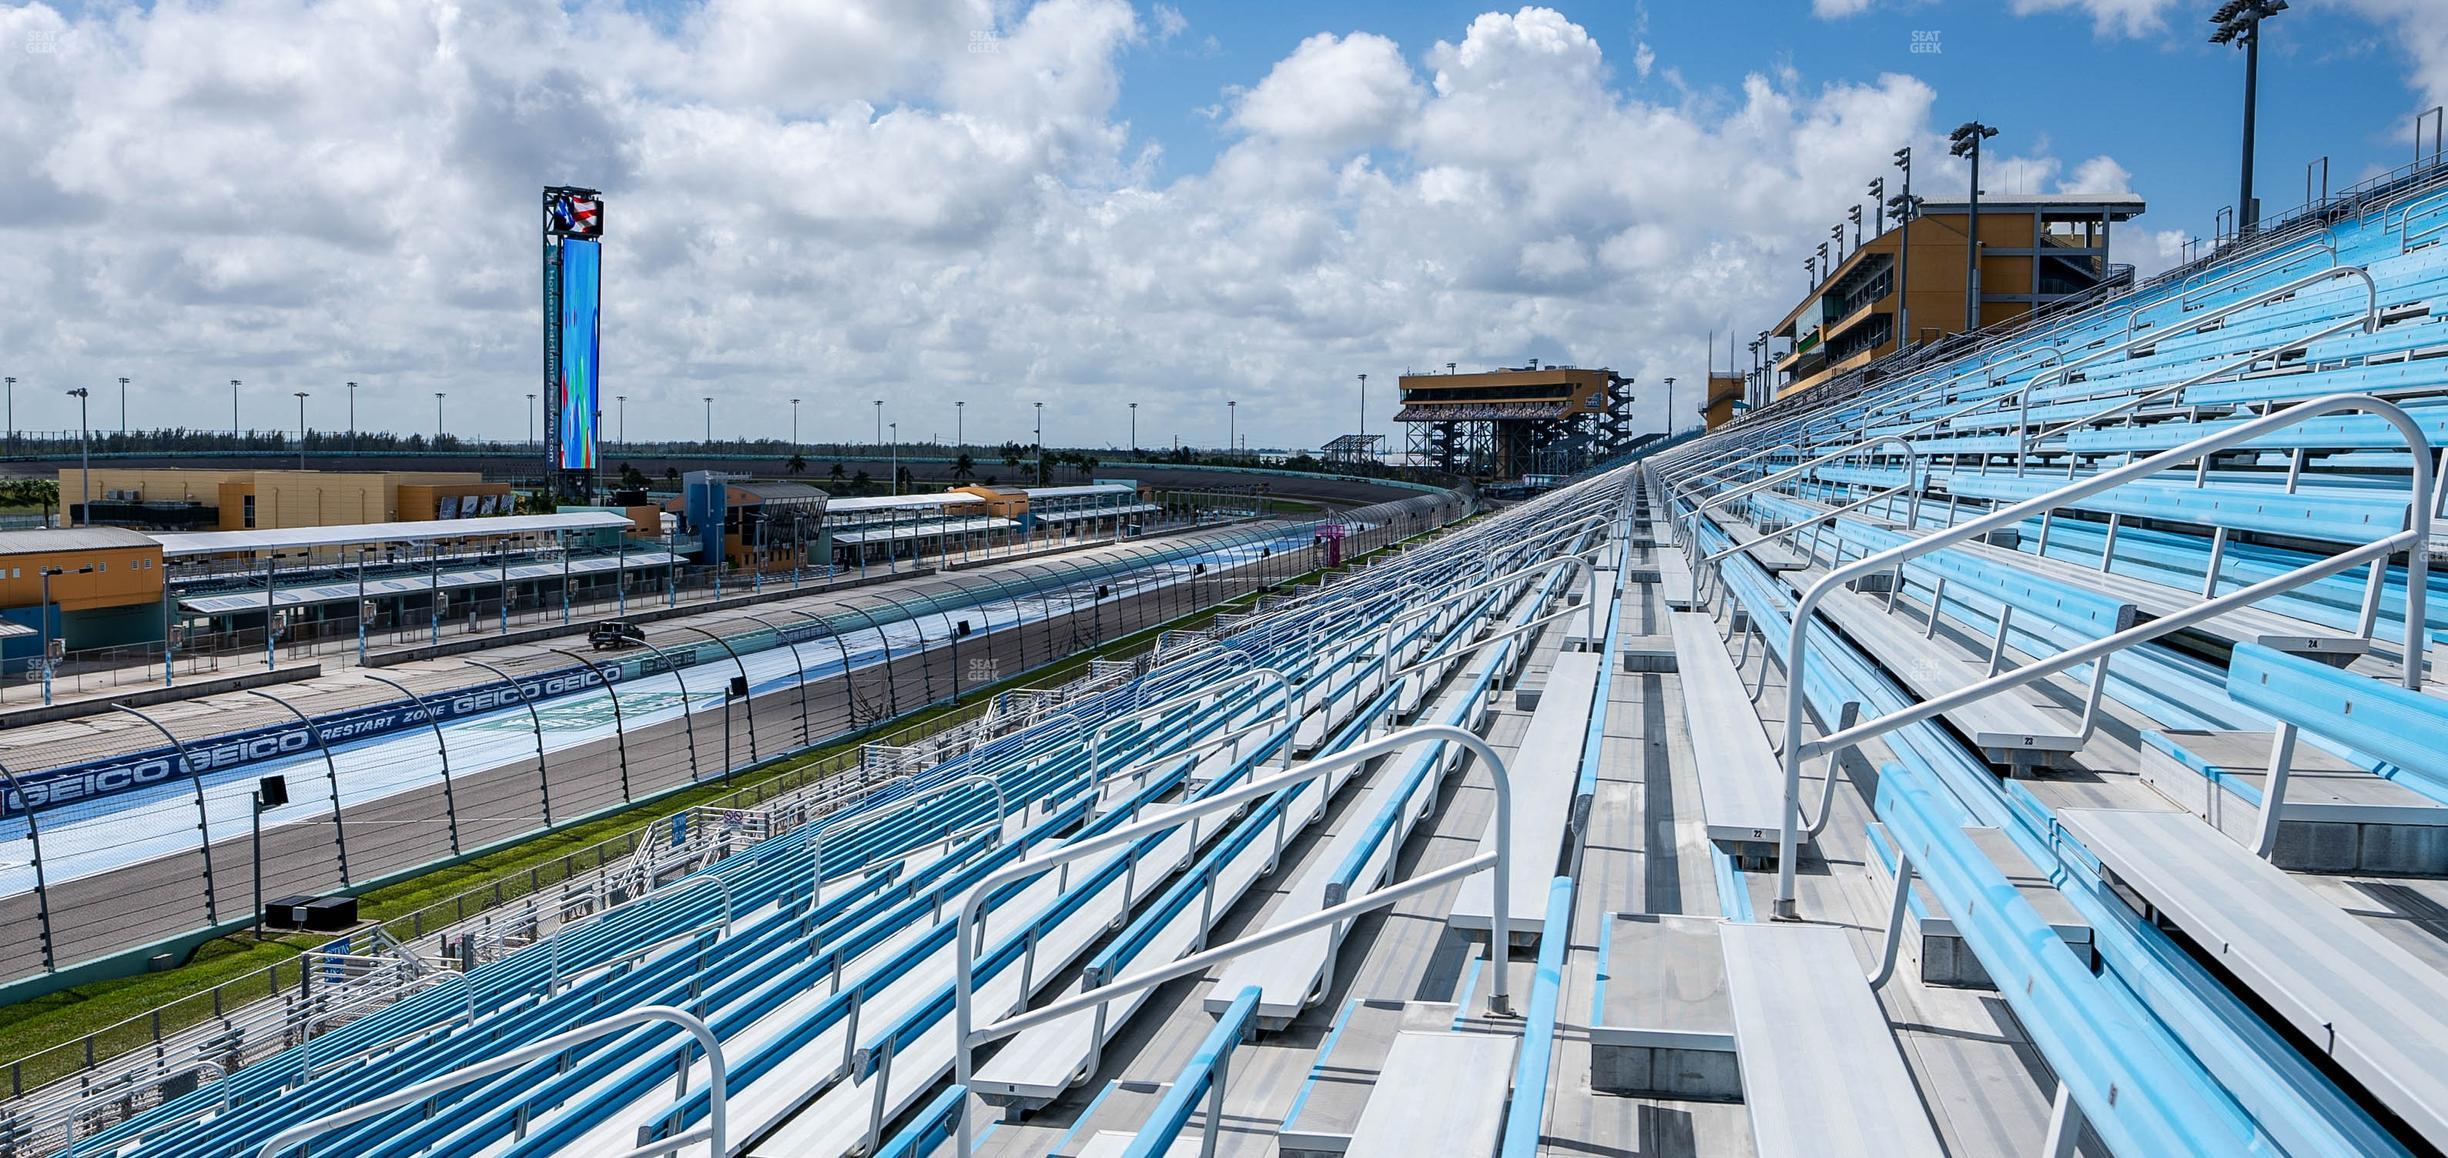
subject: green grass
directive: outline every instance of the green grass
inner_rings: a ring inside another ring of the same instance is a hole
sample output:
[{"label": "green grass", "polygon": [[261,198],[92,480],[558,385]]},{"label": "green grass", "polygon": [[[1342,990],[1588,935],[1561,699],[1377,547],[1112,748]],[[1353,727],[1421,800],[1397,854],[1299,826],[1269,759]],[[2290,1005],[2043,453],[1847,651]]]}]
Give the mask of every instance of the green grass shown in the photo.
[{"label": "green grass", "polygon": [[[297,957],[329,941],[327,935],[291,934],[261,940],[241,934],[210,940],[187,963],[175,969],[70,988],[0,1009],[0,1064],[79,1039],[176,1002],[189,1005],[163,1018],[163,1033],[200,1021],[212,1014],[208,992],[279,966],[262,984],[224,994],[228,1009],[297,983]],[[653,819],[790,776],[809,765],[858,748],[867,736],[820,746],[722,783],[693,788],[524,841],[517,845],[359,895],[360,916],[369,921],[390,921],[496,880],[535,871],[535,886],[555,885],[567,876],[562,859],[634,831]],[[964,694],[955,703],[932,706],[889,721],[894,730],[910,728],[1014,687],[1051,685],[1066,681],[1094,659],[1137,650],[1167,630],[1191,629],[1252,603],[1263,591],[1250,593]],[[151,1026],[139,1025],[96,1044],[97,1058],[125,1051],[151,1040]],[[62,1051],[58,1065],[29,1066],[23,1077],[26,1089],[71,1071],[82,1051]],[[1315,581],[1326,572],[1320,569],[1279,581],[1276,588]],[[526,895],[528,879],[505,886],[505,897]],[[594,860],[574,865],[575,872],[591,871]],[[1368,557],[1348,559],[1343,570]]]}]

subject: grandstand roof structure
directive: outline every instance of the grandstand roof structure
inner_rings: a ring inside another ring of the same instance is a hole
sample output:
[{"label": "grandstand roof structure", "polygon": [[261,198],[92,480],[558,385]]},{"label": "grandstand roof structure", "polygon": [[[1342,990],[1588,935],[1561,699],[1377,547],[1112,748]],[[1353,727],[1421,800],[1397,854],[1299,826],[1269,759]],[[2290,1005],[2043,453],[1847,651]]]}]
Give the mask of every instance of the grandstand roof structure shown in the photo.
[{"label": "grandstand roof structure", "polygon": [[630,517],[607,511],[574,512],[228,531],[154,533],[146,537],[160,543],[167,558],[229,553],[290,550],[386,543],[426,543],[473,538],[489,538],[568,533],[632,526]]}]

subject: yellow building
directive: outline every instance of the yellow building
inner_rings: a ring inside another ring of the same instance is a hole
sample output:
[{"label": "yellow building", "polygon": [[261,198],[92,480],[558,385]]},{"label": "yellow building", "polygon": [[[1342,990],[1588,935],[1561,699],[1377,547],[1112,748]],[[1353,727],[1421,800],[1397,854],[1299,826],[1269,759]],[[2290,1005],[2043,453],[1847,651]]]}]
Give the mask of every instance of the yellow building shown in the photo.
[{"label": "yellow building", "polygon": [[59,471],[61,498],[74,523],[84,521],[77,509],[90,486],[95,522],[190,530],[274,529],[404,521],[510,513],[513,501],[508,484],[486,482],[478,472],[355,472],[275,470],[210,470],[106,466],[87,473],[75,467]]},{"label": "yellow building", "polygon": [[[1771,340],[1784,339],[1786,352],[1770,364],[1776,396],[1808,389],[1902,349],[1967,330],[1969,204],[1962,200],[1927,199],[1908,227],[1894,226],[1863,242],[1822,274],[1801,302],[1769,331]],[[2110,226],[2144,213],[2143,199],[2129,194],[2024,195],[1980,202],[1980,301],[1977,318],[1980,328],[2002,324],[2131,273],[2108,263]]]},{"label": "yellow building", "polygon": [[[122,528],[88,528],[0,532],[0,624],[12,629],[0,632],[0,661],[16,672],[38,653],[45,634],[75,650],[160,639],[164,577],[161,545],[149,536]],[[47,571],[49,603],[44,602]]]},{"label": "yellow building", "polygon": [[1516,478],[1529,473],[1567,473],[1614,454],[1629,444],[1630,380],[1604,368],[1535,365],[1475,373],[1404,374],[1397,380],[1401,406],[1394,418],[1407,429],[1405,454],[1410,462],[1473,478]]},{"label": "yellow building", "polygon": [[1737,372],[1712,370],[1707,377],[1707,390],[1704,397],[1703,416],[1706,430],[1713,432],[1731,421],[1736,412],[1737,404],[1743,400],[1744,376]]}]

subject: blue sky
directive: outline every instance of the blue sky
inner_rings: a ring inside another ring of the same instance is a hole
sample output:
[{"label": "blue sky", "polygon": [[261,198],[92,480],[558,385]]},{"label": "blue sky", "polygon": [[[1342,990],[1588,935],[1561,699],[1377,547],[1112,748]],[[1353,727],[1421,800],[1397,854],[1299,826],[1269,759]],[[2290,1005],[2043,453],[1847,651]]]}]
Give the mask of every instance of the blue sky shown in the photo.
[{"label": "blue sky", "polygon": [[[2003,130],[1993,147],[2002,155],[2045,147],[2060,157],[2115,156],[2153,210],[2136,225],[2200,235],[2237,195],[2243,52],[2208,43],[2210,2],[2166,5],[2160,26],[2137,35],[2098,30],[2091,14],[2078,8],[2014,15],[2004,3],[1958,0],[1876,5],[1855,15],[1820,19],[1807,0],[1742,0],[1741,4],[1660,0],[1556,5],[1606,50],[1618,88],[1648,100],[1710,108],[1734,102],[1745,74],[1792,67],[1807,86],[1905,72],[1927,81],[1940,95],[1933,119],[1941,128],[1979,118]],[[2268,212],[2302,201],[2306,163],[2328,155],[2333,187],[2412,159],[2410,118],[2425,104],[2408,81],[2414,64],[2396,48],[2390,29],[2340,5],[2309,0],[2271,21],[2262,59],[2257,194]],[[1232,138],[1212,113],[1234,86],[1247,86],[1310,34],[1367,31],[1391,37],[1416,61],[1433,42],[1455,40],[1487,3],[1306,3],[1270,0],[1220,4],[1188,0],[1175,6],[1189,26],[1172,42],[1147,45],[1128,58],[1121,110],[1136,130],[1164,143],[1166,173],[1201,171]],[[1650,76],[1639,77],[1630,65],[1643,43],[1657,56]]]},{"label": "blue sky", "polygon": [[[2118,259],[2160,269],[2234,197],[2241,59],[2206,43],[2208,0],[1667,0],[1539,5],[1098,0],[237,0],[59,5],[0,1],[1,372],[17,377],[22,426],[73,424],[65,389],[130,377],[140,421],[214,428],[228,422],[226,380],[245,381],[248,424],[291,424],[290,392],[310,390],[309,424],[336,428],[352,380],[365,426],[423,430],[442,389],[457,432],[519,438],[540,373],[534,207],[539,186],[584,183],[606,191],[603,393],[628,395],[632,430],[695,432],[712,394],[716,436],[767,434],[797,396],[809,439],[869,437],[877,397],[907,434],[950,436],[956,401],[974,441],[1025,437],[1041,401],[1052,441],[1121,444],[1136,400],[1142,444],[1222,442],[1229,399],[1256,445],[1314,446],[1354,425],[1359,373],[1371,375],[1370,429],[1391,428],[1393,377],[1410,368],[1512,365],[1530,357],[1614,368],[1638,379],[1637,424],[1663,420],[1662,377],[1700,378],[1710,332],[1764,328],[1794,304],[1805,258],[1905,140],[1920,149],[1920,194],[1960,193],[1942,135],[1968,117],[2000,126],[1984,171],[1989,192],[2132,189],[2152,210],[2118,235]],[[2259,188],[2270,211],[2300,200],[2305,161],[2329,153],[2337,186],[2409,158],[2411,114],[2448,95],[2448,0],[2303,0],[2272,23],[2265,63]]]}]

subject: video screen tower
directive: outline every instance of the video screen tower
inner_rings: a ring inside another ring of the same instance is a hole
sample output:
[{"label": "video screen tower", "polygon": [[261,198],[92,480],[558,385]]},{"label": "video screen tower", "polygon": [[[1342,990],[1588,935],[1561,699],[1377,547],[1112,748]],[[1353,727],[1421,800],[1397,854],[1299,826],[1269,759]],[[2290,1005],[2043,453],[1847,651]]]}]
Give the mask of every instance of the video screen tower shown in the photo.
[{"label": "video screen tower", "polygon": [[601,262],[600,242],[605,211],[598,191],[575,187],[547,187],[543,192],[543,291],[546,472],[553,494],[563,501],[590,502],[599,461]]}]

